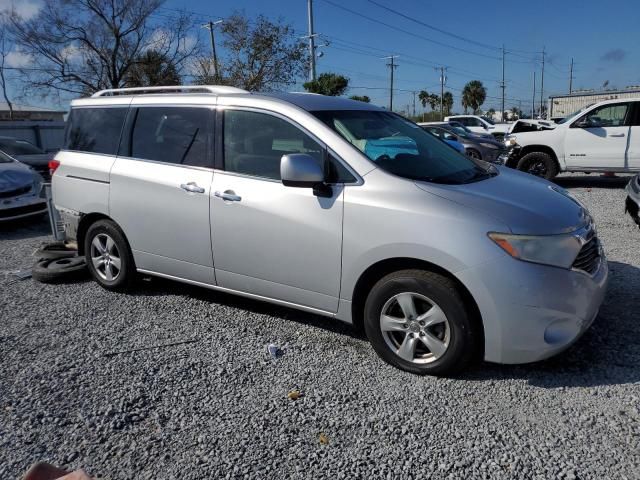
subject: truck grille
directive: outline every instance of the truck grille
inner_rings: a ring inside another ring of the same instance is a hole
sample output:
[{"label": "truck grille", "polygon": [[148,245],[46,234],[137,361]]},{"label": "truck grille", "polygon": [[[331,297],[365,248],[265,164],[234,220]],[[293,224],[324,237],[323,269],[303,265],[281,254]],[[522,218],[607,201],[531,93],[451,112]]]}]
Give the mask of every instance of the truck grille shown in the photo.
[{"label": "truck grille", "polygon": [[588,242],[583,245],[572,266],[575,269],[584,271],[592,275],[597,269],[600,263],[600,247],[598,238],[594,235]]}]

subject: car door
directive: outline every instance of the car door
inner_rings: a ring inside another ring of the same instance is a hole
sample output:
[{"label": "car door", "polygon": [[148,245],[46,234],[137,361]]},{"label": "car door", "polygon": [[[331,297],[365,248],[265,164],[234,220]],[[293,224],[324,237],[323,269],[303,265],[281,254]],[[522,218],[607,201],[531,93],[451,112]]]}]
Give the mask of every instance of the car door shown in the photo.
[{"label": "car door", "polygon": [[214,176],[211,199],[211,230],[217,282],[219,286],[329,312],[337,312],[341,269],[343,201],[343,184],[333,184],[329,196],[318,195],[310,188],[285,187],[280,180],[280,158],[287,153],[307,153],[322,162],[326,153],[325,147],[291,121],[273,113],[232,108],[225,108],[218,111],[219,120],[218,153],[224,162]]},{"label": "car door", "polygon": [[110,215],[122,228],[130,244],[138,269],[208,284],[215,284],[209,222],[209,196],[213,173],[213,109],[205,107],[146,105],[131,107],[118,156],[111,171],[110,203]]},{"label": "car door", "polygon": [[632,170],[640,170],[640,102],[632,102],[633,111],[630,124],[629,138],[627,154],[627,160],[628,168]]},{"label": "car door", "polygon": [[602,105],[587,112],[573,122],[566,131],[565,140],[565,159],[568,169],[623,169],[626,164],[626,157],[629,132],[630,103],[625,102]]}]

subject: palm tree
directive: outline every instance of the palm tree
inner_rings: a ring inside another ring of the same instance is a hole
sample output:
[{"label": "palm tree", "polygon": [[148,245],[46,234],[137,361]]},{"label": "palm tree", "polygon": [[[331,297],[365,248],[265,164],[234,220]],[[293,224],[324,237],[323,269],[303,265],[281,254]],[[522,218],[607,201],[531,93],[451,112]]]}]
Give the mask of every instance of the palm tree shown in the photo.
[{"label": "palm tree", "polygon": [[490,108],[486,113],[486,114],[489,118],[493,118],[496,112],[494,108]]},{"label": "palm tree", "polygon": [[468,107],[472,108],[474,115],[478,112],[479,108],[484,102],[486,98],[486,90],[482,83],[478,80],[474,80],[467,83],[464,88],[462,94],[462,105],[464,108],[466,114]]},{"label": "palm tree", "polygon": [[445,115],[449,115],[451,114],[451,110],[453,106],[454,101],[453,96],[451,92],[445,92],[443,96],[443,101],[444,111]]},{"label": "palm tree", "polygon": [[512,107],[511,111],[512,115],[513,118],[516,119],[520,118],[521,114],[520,110],[516,107]]}]

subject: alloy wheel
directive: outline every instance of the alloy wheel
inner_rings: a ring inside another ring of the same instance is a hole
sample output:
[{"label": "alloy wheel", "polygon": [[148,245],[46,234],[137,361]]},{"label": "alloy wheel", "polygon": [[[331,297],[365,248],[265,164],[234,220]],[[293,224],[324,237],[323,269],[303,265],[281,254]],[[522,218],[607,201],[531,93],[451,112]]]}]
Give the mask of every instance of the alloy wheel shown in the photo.
[{"label": "alloy wheel", "polygon": [[106,233],[100,233],[92,239],[90,256],[92,264],[99,276],[104,280],[110,281],[115,281],[121,273],[121,257],[117,246],[113,239]]},{"label": "alloy wheel", "polygon": [[383,306],[380,317],[380,328],[387,346],[397,355],[406,361],[418,364],[424,364],[436,361],[445,354],[449,346],[451,332],[448,320],[444,312],[434,301],[423,295],[417,293],[405,292],[393,296]]}]

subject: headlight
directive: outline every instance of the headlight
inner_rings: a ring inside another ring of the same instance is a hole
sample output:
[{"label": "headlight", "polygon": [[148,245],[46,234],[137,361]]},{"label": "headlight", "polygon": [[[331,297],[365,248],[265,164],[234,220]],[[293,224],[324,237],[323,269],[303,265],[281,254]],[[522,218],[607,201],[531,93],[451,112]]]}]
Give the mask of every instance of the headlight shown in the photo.
[{"label": "headlight", "polygon": [[572,235],[558,235],[538,236],[518,235],[490,232],[488,235],[497,245],[514,258],[525,261],[565,268],[570,268],[578,254],[582,246],[580,240],[576,237]]},{"label": "headlight", "polygon": [[504,142],[505,146],[510,147],[514,146],[517,144],[516,140],[516,136],[510,136],[512,135],[505,137]]},{"label": "headlight", "polygon": [[480,145],[486,148],[492,149],[496,149],[501,148],[497,145],[492,143],[485,143],[481,142]]}]

